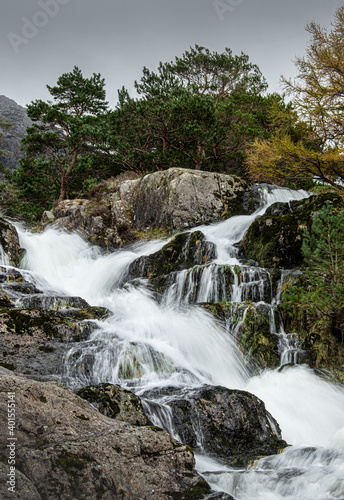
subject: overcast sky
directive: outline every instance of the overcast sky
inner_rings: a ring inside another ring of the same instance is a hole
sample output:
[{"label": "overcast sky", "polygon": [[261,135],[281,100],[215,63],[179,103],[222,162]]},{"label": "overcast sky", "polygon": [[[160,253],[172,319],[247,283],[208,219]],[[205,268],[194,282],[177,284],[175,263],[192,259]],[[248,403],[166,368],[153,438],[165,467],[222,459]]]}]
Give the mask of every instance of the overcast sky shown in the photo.
[{"label": "overcast sky", "polygon": [[329,26],[338,7],[344,4],[344,0],[0,0],[0,31],[1,35],[0,54],[1,73],[0,92],[22,105],[26,105],[33,100],[50,98],[45,84],[53,85],[62,73],[71,71],[75,65],[80,67],[85,77],[99,72],[106,79],[107,97],[112,107],[116,104],[117,90],[124,85],[132,92],[134,80],[140,78],[143,65],[155,70],[159,61],[171,61],[196,43],[218,52],[229,46],[235,53],[243,52],[249,55],[251,62],[257,64],[268,81],[270,91],[281,91],[279,84],[280,75],[291,77],[295,76],[294,58],[304,54],[309,37],[304,26],[313,20],[324,26]]}]

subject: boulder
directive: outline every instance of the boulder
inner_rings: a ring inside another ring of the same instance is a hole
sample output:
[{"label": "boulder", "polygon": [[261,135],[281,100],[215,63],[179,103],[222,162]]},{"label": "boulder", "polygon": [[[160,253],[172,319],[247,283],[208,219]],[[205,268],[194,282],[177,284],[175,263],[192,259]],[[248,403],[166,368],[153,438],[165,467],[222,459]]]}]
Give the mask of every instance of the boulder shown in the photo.
[{"label": "boulder", "polygon": [[152,279],[160,276],[164,276],[174,272],[192,268],[196,265],[201,265],[216,257],[215,245],[211,242],[207,242],[203,233],[199,231],[188,233],[182,233],[177,235],[173,238],[157,252],[148,256],[142,256],[130,264],[127,279],[132,280],[138,278],[148,278]]},{"label": "boulder", "polygon": [[[258,456],[274,454],[287,445],[281,438],[280,430],[277,422],[266,410],[263,402],[255,396],[247,392],[236,390],[232,390],[218,386],[205,386],[195,389],[185,389],[175,396],[175,388],[165,401],[173,410],[173,425],[174,431],[182,443],[195,448],[199,448],[207,454],[232,466],[246,466],[250,461],[255,460]],[[154,398],[154,390],[144,395],[149,399]]]},{"label": "boulder", "polygon": [[24,250],[20,248],[20,245],[17,231],[14,226],[4,219],[0,217],[0,247],[6,255],[5,260],[8,260],[11,264],[18,267],[24,252]]},{"label": "boulder", "polygon": [[154,172],[138,179],[135,174],[127,173],[101,183],[90,191],[90,199],[68,200],[61,202],[50,211],[43,213],[42,224],[77,231],[91,242],[109,250],[142,238],[144,232],[150,233],[159,229],[169,233],[176,229],[183,229],[221,220],[236,215],[248,213],[249,202],[243,198],[249,191],[248,184],[236,176],[178,168],[172,168],[165,171]]},{"label": "boulder", "polygon": [[[175,498],[184,499],[203,499],[210,493],[210,488],[204,479],[197,474],[194,468],[195,462],[192,450],[182,445],[162,429],[152,426],[140,427],[106,417],[97,411],[86,401],[76,395],[70,390],[54,383],[43,383],[12,375],[0,368],[0,417],[2,422],[8,422],[8,403],[14,393],[15,409],[15,426],[12,437],[6,424],[0,427],[0,476],[0,498],[28,499],[33,498],[48,500],[80,498],[136,500],[143,499],[162,500]],[[15,493],[9,497],[7,479],[10,472],[8,461],[10,451],[9,442],[15,455]],[[17,439],[11,441],[9,437]]]},{"label": "boulder", "polygon": [[61,202],[51,211],[43,213],[42,220],[43,223],[48,223],[50,227],[60,228],[67,231],[75,231],[92,243],[100,246],[105,249],[112,250],[120,246],[122,242],[118,234],[109,205],[104,202],[95,203],[89,200],[81,199],[67,200]]},{"label": "boulder", "polygon": [[132,224],[130,208],[132,195],[135,188],[137,175],[128,171],[115,178],[111,178],[92,188],[89,194],[89,199],[66,200],[59,203],[51,210],[43,213],[41,222],[43,226],[56,227],[69,231],[76,231],[92,243],[111,251],[126,243],[130,243],[135,240],[135,236],[132,232]]},{"label": "boulder", "polygon": [[242,321],[237,331],[239,347],[249,364],[263,370],[267,368],[273,369],[278,367],[280,363],[279,344],[279,335],[271,331],[271,322],[279,321],[279,317],[278,312],[274,310],[271,306],[261,303],[250,305],[246,310]]},{"label": "boulder", "polygon": [[303,266],[303,259],[301,251],[302,240],[305,230],[311,230],[313,216],[327,201],[337,207],[343,206],[342,198],[338,195],[331,193],[315,195],[305,199],[286,203],[277,203],[269,207],[264,216],[255,220],[249,228],[241,244],[240,251],[240,255],[248,259],[252,259],[258,262],[260,266],[267,268],[274,268],[291,269],[298,268]]},{"label": "boulder", "polygon": [[79,390],[77,394],[88,401],[104,415],[108,416],[110,418],[115,418],[129,423],[132,425],[144,426],[151,425],[151,423],[144,412],[140,398],[133,393],[117,385],[103,383],[96,386],[89,386]]},{"label": "boulder", "polygon": [[165,171],[159,171],[147,175],[137,182],[132,196],[131,209],[134,228],[142,231],[148,228],[157,227],[176,229],[184,229],[207,223],[218,221],[233,216],[247,213],[243,206],[243,198],[245,193],[249,188],[245,181],[236,176],[178,168],[172,168]]}]

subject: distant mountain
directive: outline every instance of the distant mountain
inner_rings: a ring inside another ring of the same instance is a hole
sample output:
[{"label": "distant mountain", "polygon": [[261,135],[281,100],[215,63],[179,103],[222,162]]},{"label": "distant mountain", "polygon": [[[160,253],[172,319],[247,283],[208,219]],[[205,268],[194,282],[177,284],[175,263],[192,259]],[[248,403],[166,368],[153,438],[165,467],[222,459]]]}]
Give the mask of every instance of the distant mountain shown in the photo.
[{"label": "distant mountain", "polygon": [[31,126],[32,122],[28,116],[25,108],[19,105],[13,100],[3,95],[0,95],[0,116],[10,123],[15,126],[7,131],[3,132],[1,148],[9,152],[9,156],[5,155],[0,156],[0,162],[7,168],[14,170],[18,165],[18,163],[23,154],[21,151],[21,140],[26,134],[26,129]]}]

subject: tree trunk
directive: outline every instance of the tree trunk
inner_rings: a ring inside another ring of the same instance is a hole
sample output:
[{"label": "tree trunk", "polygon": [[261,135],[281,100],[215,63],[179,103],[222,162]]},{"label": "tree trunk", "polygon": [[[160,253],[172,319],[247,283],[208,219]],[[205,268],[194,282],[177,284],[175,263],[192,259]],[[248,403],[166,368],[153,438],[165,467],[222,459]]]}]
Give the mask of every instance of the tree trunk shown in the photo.
[{"label": "tree trunk", "polygon": [[205,156],[205,151],[202,143],[199,139],[197,142],[197,158],[195,168],[197,170],[202,170],[203,160]]},{"label": "tree trunk", "polygon": [[66,199],[66,195],[68,180],[74,167],[76,163],[78,154],[78,150],[76,148],[73,153],[71,162],[66,171],[63,171],[61,178],[61,183],[60,194],[57,203],[58,203],[65,200]]}]

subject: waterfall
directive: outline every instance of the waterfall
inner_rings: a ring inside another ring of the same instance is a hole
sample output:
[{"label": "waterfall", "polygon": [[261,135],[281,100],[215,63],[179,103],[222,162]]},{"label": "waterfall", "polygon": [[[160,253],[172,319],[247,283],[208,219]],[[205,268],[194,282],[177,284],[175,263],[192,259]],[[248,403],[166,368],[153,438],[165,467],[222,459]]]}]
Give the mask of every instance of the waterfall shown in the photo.
[{"label": "waterfall", "polygon": [[[152,254],[162,248],[166,240],[142,243],[108,254],[86,243],[80,236],[50,229],[35,235],[18,227],[21,245],[27,251],[22,264],[25,276],[49,295],[80,296],[92,305],[107,307],[112,315],[98,324],[87,340],[73,345],[66,356],[65,382],[75,389],[91,383],[108,382],[117,383],[141,395],[152,389],[200,387],[205,384],[221,385],[231,389],[243,389],[256,395],[265,402],[267,410],[276,418],[282,430],[282,437],[292,446],[279,455],[262,459],[250,469],[239,471],[224,466],[205,456],[197,456],[197,466],[214,490],[228,492],[238,500],[316,500],[344,498],[344,390],[317,377],[306,365],[285,367],[280,370],[268,370],[251,377],[234,340],[239,321],[234,321],[234,310],[243,320],[247,306],[245,300],[254,305],[265,304],[270,308],[271,332],[277,333],[273,311],[280,295],[273,296],[270,273],[266,270],[242,265],[238,258],[237,246],[253,221],[265,212],[268,206],[277,201],[287,202],[307,196],[306,192],[277,188],[261,190],[261,208],[251,215],[234,217],[219,223],[196,228],[204,233],[207,240],[216,244],[217,256],[212,262],[175,274],[173,284],[159,302],[144,284],[123,286],[129,264],[140,256]],[[173,419],[167,398],[143,403],[155,424],[163,426],[173,433]],[[226,325],[220,324],[197,303],[228,301],[232,302],[232,316]]]}]

